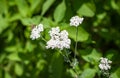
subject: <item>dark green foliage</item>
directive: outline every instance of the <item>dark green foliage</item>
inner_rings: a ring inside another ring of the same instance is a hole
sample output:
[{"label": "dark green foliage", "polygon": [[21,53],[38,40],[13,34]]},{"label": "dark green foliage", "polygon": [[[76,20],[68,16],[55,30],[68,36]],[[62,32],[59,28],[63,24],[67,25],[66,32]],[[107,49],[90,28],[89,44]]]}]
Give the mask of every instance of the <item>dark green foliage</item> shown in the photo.
[{"label": "dark green foliage", "polygon": [[50,38],[48,34],[49,29],[53,27],[58,26],[63,30],[66,29],[69,33],[69,38],[70,36],[72,42],[71,47],[69,51],[71,52],[70,56],[70,60],[72,60],[74,56],[74,49],[76,37],[75,34],[76,30],[75,27],[70,27],[69,25],[69,21],[72,16],[77,15],[84,17],[84,21],[83,22],[78,29],[78,43],[77,52],[78,66],[75,68],[79,74],[79,78],[96,78],[100,77],[100,74],[98,66],[100,57],[106,57],[113,61],[112,66],[110,73],[112,78],[120,78],[120,0],[0,0],[0,78],[75,78],[76,74],[75,72],[69,64],[64,61],[64,57],[56,50],[47,49],[45,48],[46,44],[42,39],[32,41],[30,38],[30,34],[32,25],[36,25],[40,23],[44,25],[45,30],[42,34],[45,39],[48,40]]}]

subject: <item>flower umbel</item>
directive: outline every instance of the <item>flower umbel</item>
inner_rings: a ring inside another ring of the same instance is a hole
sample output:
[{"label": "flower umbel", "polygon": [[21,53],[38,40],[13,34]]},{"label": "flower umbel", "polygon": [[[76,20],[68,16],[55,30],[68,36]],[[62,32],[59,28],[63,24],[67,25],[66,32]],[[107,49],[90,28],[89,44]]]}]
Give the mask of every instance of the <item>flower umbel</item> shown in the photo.
[{"label": "flower umbel", "polygon": [[43,28],[43,24],[39,24],[39,25],[34,27],[31,32],[30,38],[33,40],[38,39],[40,37],[40,33],[44,30]]},{"label": "flower umbel", "polygon": [[49,32],[51,38],[47,43],[47,47],[46,45],[47,50],[49,48],[55,49],[53,48],[59,48],[61,50],[64,48],[70,48],[71,41],[68,37],[68,32],[65,30],[64,30],[60,32],[60,31],[59,27],[55,27],[57,28],[52,28]]},{"label": "flower umbel", "polygon": [[106,58],[101,57],[100,60],[99,68],[104,71],[108,70],[112,67],[109,65],[113,62],[111,61]]},{"label": "flower umbel", "polygon": [[83,21],[84,18],[80,18],[79,16],[73,16],[70,20],[70,26],[74,26],[78,27]]}]

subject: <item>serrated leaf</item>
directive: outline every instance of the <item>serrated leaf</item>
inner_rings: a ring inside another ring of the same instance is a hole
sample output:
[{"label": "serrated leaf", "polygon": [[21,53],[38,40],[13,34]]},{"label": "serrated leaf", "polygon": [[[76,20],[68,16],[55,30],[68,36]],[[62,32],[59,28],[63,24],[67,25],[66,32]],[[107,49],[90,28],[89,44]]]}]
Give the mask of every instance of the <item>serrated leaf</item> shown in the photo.
[{"label": "serrated leaf", "polygon": [[44,15],[51,6],[55,1],[56,0],[46,0],[46,1],[43,5],[41,15]]},{"label": "serrated leaf", "polygon": [[65,16],[66,8],[65,1],[63,0],[56,8],[54,12],[54,19],[56,22],[60,22],[64,17]]},{"label": "serrated leaf", "polygon": [[[87,40],[89,36],[89,35],[82,27],[78,27],[78,32],[77,41],[78,41],[82,42]],[[76,27],[69,27],[66,29],[68,32],[70,37],[75,41],[76,41]],[[71,33],[71,31],[72,31],[72,32]]]},{"label": "serrated leaf", "polygon": [[21,76],[23,73],[23,69],[21,65],[19,64],[15,64],[15,73],[19,76]]},{"label": "serrated leaf", "polygon": [[89,69],[85,69],[79,78],[94,78],[94,77],[96,73],[95,69],[93,69],[87,68]]},{"label": "serrated leaf", "polygon": [[85,3],[87,4],[83,4],[78,10],[77,13],[81,16],[93,17],[95,14],[95,6],[94,5],[89,3],[90,4]]}]

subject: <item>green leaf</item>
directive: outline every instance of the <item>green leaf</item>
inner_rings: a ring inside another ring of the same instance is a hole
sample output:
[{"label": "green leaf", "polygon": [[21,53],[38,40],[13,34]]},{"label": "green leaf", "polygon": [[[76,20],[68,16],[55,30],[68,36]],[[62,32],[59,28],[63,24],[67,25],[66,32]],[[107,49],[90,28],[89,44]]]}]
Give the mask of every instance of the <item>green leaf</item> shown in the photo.
[{"label": "green leaf", "polygon": [[35,46],[36,45],[34,45],[28,41],[27,40],[25,48],[28,52],[32,52],[34,50]]},{"label": "green leaf", "polygon": [[29,0],[31,5],[31,7],[30,8],[32,13],[37,10],[40,10],[42,6],[44,0]]},{"label": "green leaf", "polygon": [[7,14],[8,12],[8,8],[7,1],[5,0],[0,0],[0,14],[4,13]]},{"label": "green leaf", "polygon": [[106,17],[107,13],[106,12],[102,12],[104,13],[97,14],[97,20],[95,20],[93,24],[95,25],[93,26],[99,26],[99,23],[100,25],[103,21],[102,20]]},{"label": "green leaf", "polygon": [[41,18],[44,20],[40,21],[44,24],[44,28],[51,28],[52,26],[56,26],[56,23],[51,20],[53,19],[49,18],[43,17],[45,18]]},{"label": "green leaf", "polygon": [[15,14],[10,17],[9,23],[10,22],[14,22],[12,21],[20,20],[22,17],[22,15],[18,13]]},{"label": "green leaf", "polygon": [[15,69],[14,69],[16,74],[19,76],[21,76],[23,73],[23,69],[21,65],[19,64],[15,64]]},{"label": "green leaf", "polygon": [[[67,73],[71,73],[70,74],[69,76],[71,77],[65,77],[68,78],[76,78],[76,73],[77,71],[77,74],[79,74],[84,71],[78,70],[71,68],[72,69],[67,69]],[[76,70],[76,71],[75,71],[75,70]]]},{"label": "green leaf", "polygon": [[6,55],[5,54],[1,54],[0,57],[0,63],[1,65],[3,61],[6,57]]},{"label": "green leaf", "polygon": [[116,71],[113,73],[112,73],[110,77],[113,78],[120,78],[120,67],[118,67]]},{"label": "green leaf", "polygon": [[1,35],[2,31],[4,31],[9,25],[8,19],[7,18],[3,18],[1,14],[0,16],[0,33]]},{"label": "green leaf", "polygon": [[41,59],[37,62],[36,68],[37,67],[38,70],[39,68],[39,72],[42,71],[45,66],[46,62],[45,60]]},{"label": "green leaf", "polygon": [[29,11],[29,7],[26,0],[15,0],[19,11],[22,16],[25,17],[29,14],[27,13],[31,13]]},{"label": "green leaf", "polygon": [[56,22],[60,22],[64,17],[65,16],[66,8],[65,1],[63,0],[56,8],[54,14],[54,19]]},{"label": "green leaf", "polygon": [[16,61],[21,61],[20,56],[19,58],[18,53],[12,53],[7,56],[7,57],[9,60]]},{"label": "green leaf", "polygon": [[[89,35],[82,27],[78,27],[78,33],[77,40],[82,42],[87,40],[89,36]],[[76,27],[73,27],[71,26],[66,29],[68,32],[70,37],[75,41],[76,41]],[[71,33],[71,31],[72,31],[72,32]]]},{"label": "green leaf", "polygon": [[7,36],[9,37],[6,38],[6,42],[11,42],[12,39],[13,41],[14,36],[12,31],[8,31],[7,33],[8,35]]},{"label": "green leaf", "polygon": [[101,54],[94,49],[90,50],[92,49],[85,49],[87,50],[82,50],[81,49],[80,54],[84,60],[90,63],[95,64],[100,60]]},{"label": "green leaf", "polygon": [[43,5],[41,15],[44,15],[48,10],[55,1],[56,0],[46,0],[46,1]]},{"label": "green leaf", "polygon": [[78,9],[77,14],[78,12],[79,16],[83,15],[81,16],[93,17],[95,14],[95,8],[94,4],[86,3],[85,3]]},{"label": "green leaf", "polygon": [[118,10],[119,10],[119,6],[116,4],[115,0],[111,0],[111,5],[113,9]]},{"label": "green leaf", "polygon": [[14,44],[14,46],[9,46],[5,48],[5,51],[10,52],[17,52],[17,48]]},{"label": "green leaf", "polygon": [[27,26],[36,25],[40,23],[41,16],[35,16],[32,18],[22,18],[21,21],[23,25]]},{"label": "green leaf", "polygon": [[5,72],[5,77],[3,78],[12,78],[10,74],[7,72]]},{"label": "green leaf", "polygon": [[88,68],[89,69],[85,69],[79,78],[94,78],[95,74],[96,74],[96,70]]}]

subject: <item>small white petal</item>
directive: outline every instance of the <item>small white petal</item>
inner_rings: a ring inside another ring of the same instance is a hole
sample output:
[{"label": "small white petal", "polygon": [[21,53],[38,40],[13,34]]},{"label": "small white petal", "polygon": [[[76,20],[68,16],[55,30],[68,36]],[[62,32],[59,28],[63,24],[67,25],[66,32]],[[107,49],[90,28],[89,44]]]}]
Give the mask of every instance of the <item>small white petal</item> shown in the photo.
[{"label": "small white petal", "polygon": [[38,27],[38,31],[40,32],[44,30],[43,28],[43,24],[39,24]]},{"label": "small white petal", "polygon": [[99,66],[101,70],[107,70],[111,68],[110,64],[113,62],[111,61],[106,58],[101,57],[100,59],[100,63]]},{"label": "small white petal", "polygon": [[99,67],[102,71],[104,68],[102,64],[99,64]]},{"label": "small white petal", "polygon": [[34,27],[31,32],[30,38],[33,40],[38,39],[40,36],[40,32],[44,30],[43,27],[42,23],[41,25],[40,23],[39,25]]},{"label": "small white petal", "polygon": [[113,62],[109,60],[108,63],[112,64],[111,63]]},{"label": "small white petal", "polygon": [[65,30],[64,30],[60,32],[60,31],[59,27],[55,27],[57,28],[53,28],[49,31],[51,38],[47,43],[47,47],[46,45],[47,50],[49,48],[55,49],[53,48],[60,48],[58,49],[63,50],[63,48],[70,48],[71,41],[70,40],[69,38],[68,40],[68,32]]},{"label": "small white petal", "polygon": [[80,25],[82,23],[84,18],[80,18],[79,16],[73,16],[70,20],[70,26],[76,26],[76,27]]}]

